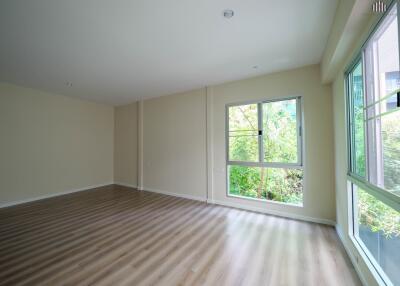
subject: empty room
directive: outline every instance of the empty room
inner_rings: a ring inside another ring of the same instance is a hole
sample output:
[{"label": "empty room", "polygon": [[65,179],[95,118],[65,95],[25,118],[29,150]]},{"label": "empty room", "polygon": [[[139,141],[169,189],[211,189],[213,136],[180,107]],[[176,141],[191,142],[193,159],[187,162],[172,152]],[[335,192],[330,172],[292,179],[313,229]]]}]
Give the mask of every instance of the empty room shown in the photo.
[{"label": "empty room", "polygon": [[400,69],[399,30],[400,0],[201,0],[2,0],[0,4],[0,285],[151,285],[166,286],[189,285],[222,286],[400,286]]}]

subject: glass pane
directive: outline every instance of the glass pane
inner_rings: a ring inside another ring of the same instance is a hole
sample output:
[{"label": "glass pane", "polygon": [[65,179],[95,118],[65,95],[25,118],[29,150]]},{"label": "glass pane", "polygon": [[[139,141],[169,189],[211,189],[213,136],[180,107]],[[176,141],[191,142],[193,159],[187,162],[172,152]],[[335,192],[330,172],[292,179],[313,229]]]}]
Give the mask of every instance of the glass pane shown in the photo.
[{"label": "glass pane", "polygon": [[397,109],[398,108],[397,103],[397,93],[393,93],[391,94],[390,94],[384,98],[379,102],[368,107],[367,112],[368,119],[374,119],[374,117],[379,116],[386,113]]},{"label": "glass pane", "polygon": [[396,6],[390,12],[383,25],[382,26],[382,31],[378,31],[376,37],[374,44],[375,53],[378,60],[377,68],[376,72],[379,79],[379,92],[376,100],[382,98],[388,94],[396,90],[400,87],[399,58],[398,34],[397,13]]},{"label": "glass pane", "polygon": [[258,118],[257,116],[258,112],[257,108],[257,104],[251,104],[247,105],[234,106],[229,107],[229,132],[236,131],[258,132]]},{"label": "glass pane", "polygon": [[400,260],[400,213],[361,189],[354,185],[355,207],[357,215],[355,225],[355,237],[362,242],[361,245],[367,249],[367,254],[377,265],[377,269],[384,272],[394,285],[400,285],[400,274],[399,270]]},{"label": "glass pane", "polygon": [[267,199],[282,202],[297,204],[302,204],[303,192],[302,193],[303,186],[302,184],[303,174],[302,170],[298,169],[292,169],[270,168],[264,168],[264,176],[265,188]]},{"label": "glass pane", "polygon": [[400,108],[397,107],[397,95],[395,93],[400,87],[399,57],[397,9],[395,5],[388,14],[372,37],[367,46],[365,52],[367,91],[367,112],[368,116],[367,120],[368,136],[367,140],[368,144],[368,170],[370,183],[400,196]]},{"label": "glass pane", "polygon": [[229,182],[229,194],[252,198],[256,198],[265,199],[265,196],[262,195],[262,189],[260,172],[261,168],[259,167],[250,167],[246,166],[231,165],[228,166]]},{"label": "glass pane", "polygon": [[257,104],[249,104],[245,105],[229,107],[229,161],[249,161],[253,162],[258,161],[258,115]]},{"label": "glass pane", "polygon": [[[371,106],[386,98],[389,95],[400,88],[399,55],[397,8],[395,4],[380,26],[369,41],[365,51],[365,59],[366,61],[368,89],[367,105]],[[384,112],[387,107],[384,106],[380,107],[378,103],[376,113]]]},{"label": "glass pane", "polygon": [[395,94],[390,95],[381,101],[381,108],[380,106],[381,113],[385,113],[397,109],[397,93],[393,93]]},{"label": "glass pane", "polygon": [[303,200],[303,171],[299,169],[267,168],[242,166],[229,166],[229,194],[243,197],[274,201],[301,205]]},{"label": "glass pane", "polygon": [[356,66],[351,74],[352,91],[353,111],[353,135],[354,145],[353,145],[355,157],[353,162],[354,164],[353,168],[353,172],[357,174],[362,177],[365,177],[365,169],[366,165],[365,154],[365,143],[364,108],[363,78],[362,69],[362,65],[360,61]]},{"label": "glass pane", "polygon": [[298,162],[297,133],[296,99],[264,103],[263,108],[264,158],[265,162],[296,163]]},{"label": "glass pane", "polygon": [[246,135],[229,135],[229,161],[246,161],[253,162],[258,161],[258,136]]},{"label": "glass pane", "polygon": [[388,114],[382,117],[380,121],[381,128],[381,132],[383,165],[383,188],[396,194],[400,196],[400,110],[395,112]]}]

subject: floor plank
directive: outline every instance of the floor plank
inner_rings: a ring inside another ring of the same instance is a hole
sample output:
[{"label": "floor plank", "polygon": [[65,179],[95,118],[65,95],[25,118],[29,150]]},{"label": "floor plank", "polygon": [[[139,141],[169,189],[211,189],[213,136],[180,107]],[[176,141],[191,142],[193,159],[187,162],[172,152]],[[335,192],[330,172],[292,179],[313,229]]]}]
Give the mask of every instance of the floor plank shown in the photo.
[{"label": "floor plank", "polygon": [[147,192],[141,192],[119,186],[110,186],[6,208],[0,210],[0,285],[292,285],[361,285],[359,280],[332,227],[288,219]]}]

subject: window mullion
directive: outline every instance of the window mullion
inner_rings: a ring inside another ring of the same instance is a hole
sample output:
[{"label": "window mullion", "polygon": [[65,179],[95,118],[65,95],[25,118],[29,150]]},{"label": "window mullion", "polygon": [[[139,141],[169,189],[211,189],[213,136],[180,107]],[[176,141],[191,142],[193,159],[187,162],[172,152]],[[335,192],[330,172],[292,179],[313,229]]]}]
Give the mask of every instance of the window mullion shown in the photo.
[{"label": "window mullion", "polygon": [[355,123],[354,102],[354,98],[353,81],[353,77],[351,72],[350,83],[350,91],[351,109],[350,113],[351,123],[351,170],[353,173],[356,173],[355,166],[355,160],[356,156],[355,147]]},{"label": "window mullion", "polygon": [[366,67],[365,51],[364,50],[361,54],[361,65],[362,73],[363,81],[362,79],[363,89],[363,100],[364,106],[363,110],[364,122],[364,139],[365,167],[365,179],[368,180],[370,179],[370,143],[369,145],[370,139],[370,128],[368,128],[368,110],[366,107],[368,103],[367,101],[368,95],[366,94],[370,91],[367,88],[367,75],[365,67]]},{"label": "window mullion", "polygon": [[356,173],[355,171],[355,167],[354,160],[355,156],[354,133],[355,128],[354,127],[354,114],[353,93],[353,84],[352,73],[351,71],[348,75],[348,89],[349,95],[348,93],[349,107],[349,137],[349,169],[351,173]]},{"label": "window mullion", "polygon": [[258,104],[258,133],[258,145],[259,157],[259,162],[262,163],[264,162],[264,137],[263,118],[263,105],[260,101]]},{"label": "window mullion", "polygon": [[351,161],[353,149],[351,144],[352,140],[351,141],[352,127],[352,121],[351,114],[352,106],[351,108],[350,87],[350,73],[345,73],[345,84],[347,109],[346,110],[346,114],[347,140],[346,139],[347,147],[347,163],[348,173],[352,173],[352,161]]},{"label": "window mullion", "polygon": [[296,115],[297,139],[297,163],[302,166],[303,165],[302,148],[303,148],[302,143],[303,140],[302,139],[304,132],[303,133],[302,120],[302,114],[301,109],[302,109],[300,97],[299,96],[296,100]]}]

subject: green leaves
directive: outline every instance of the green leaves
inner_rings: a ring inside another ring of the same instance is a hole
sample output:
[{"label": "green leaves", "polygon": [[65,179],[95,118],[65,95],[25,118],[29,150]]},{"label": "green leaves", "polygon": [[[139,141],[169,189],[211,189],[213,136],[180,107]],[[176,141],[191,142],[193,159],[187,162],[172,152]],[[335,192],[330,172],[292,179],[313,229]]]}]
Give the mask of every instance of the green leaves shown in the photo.
[{"label": "green leaves", "polygon": [[387,237],[400,237],[400,213],[391,208],[371,195],[359,188],[358,189],[358,217],[359,223],[368,227],[374,232],[381,232]]},{"label": "green leaves", "polygon": [[263,103],[263,118],[264,140],[264,162],[295,163],[298,161],[297,154],[297,128],[296,105],[296,101],[295,99],[289,100],[274,102]]},{"label": "green leaves", "polygon": [[296,204],[302,204],[303,192],[302,193],[303,187],[302,182],[303,178],[303,174],[302,170],[298,169],[268,168],[241,166],[229,166],[229,194],[247,197],[270,200],[281,202]]}]

